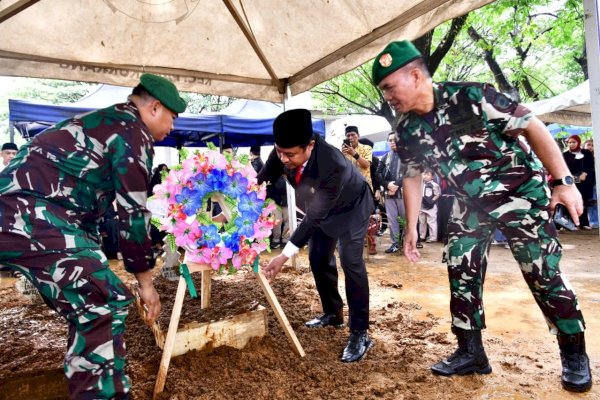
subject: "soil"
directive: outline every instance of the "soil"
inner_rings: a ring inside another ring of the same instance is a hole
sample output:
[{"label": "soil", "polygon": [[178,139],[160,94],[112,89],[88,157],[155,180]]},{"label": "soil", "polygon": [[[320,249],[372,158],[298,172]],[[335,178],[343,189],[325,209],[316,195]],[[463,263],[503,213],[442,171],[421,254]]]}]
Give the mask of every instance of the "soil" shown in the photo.
[{"label": "soil", "polygon": [[[165,390],[158,398],[163,400],[204,399],[424,399],[600,399],[600,334],[600,265],[600,241],[597,230],[561,234],[564,250],[562,269],[578,293],[587,324],[586,340],[595,380],[593,390],[584,394],[572,394],[561,389],[559,351],[508,249],[492,245],[484,295],[488,327],[484,334],[484,342],[493,370],[491,375],[441,377],[432,375],[428,367],[454,350],[455,342],[450,332],[449,295],[445,265],[441,263],[441,243],[425,244],[420,262],[410,265],[403,256],[383,254],[389,243],[382,237],[378,254],[367,259],[371,291],[370,334],[376,344],[363,361],[350,364],[340,363],[339,358],[348,336],[348,330],[331,328],[311,330],[304,327],[304,322],[322,311],[304,249],[300,254],[296,269],[286,268],[271,285],[307,355],[302,359],[293,352],[252,271],[241,271],[234,275],[214,277],[210,309],[200,311],[199,300],[186,297],[180,324],[213,320],[254,309],[259,304],[268,309],[268,334],[260,339],[253,339],[243,350],[221,347],[201,352],[195,350],[171,360]],[[42,303],[32,304],[14,290],[14,279],[0,279],[0,399],[44,399],[65,398],[66,392],[61,371],[66,344],[66,324]],[[161,354],[152,334],[132,306],[127,324],[128,372],[132,382],[132,399],[151,399]],[[176,284],[156,277],[163,305],[160,324],[166,331]],[[111,265],[123,279],[132,280],[115,260]]]}]

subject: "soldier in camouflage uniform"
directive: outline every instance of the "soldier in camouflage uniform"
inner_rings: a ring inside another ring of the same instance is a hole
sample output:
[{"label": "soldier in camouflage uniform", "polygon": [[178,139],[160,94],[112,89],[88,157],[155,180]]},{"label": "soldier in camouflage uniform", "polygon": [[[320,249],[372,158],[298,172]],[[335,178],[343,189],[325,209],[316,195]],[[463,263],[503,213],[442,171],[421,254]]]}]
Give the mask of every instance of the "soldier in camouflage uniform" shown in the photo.
[{"label": "soldier in camouflage uniform", "polygon": [[64,363],[70,399],[127,399],[130,385],[125,372],[125,347],[123,339],[128,307],[134,297],[124,284],[108,267],[108,260],[101,250],[98,220],[116,199],[120,226],[120,246],[126,270],[134,274],[139,284],[139,293],[148,310],[148,322],[152,323],[160,311],[160,299],[152,283],[153,259],[148,231],[150,215],[145,206],[155,141],[160,141],[168,134],[178,113],[185,110],[186,104],[170,81],[156,75],[144,74],[127,102],[96,111],[61,122],[35,137],[20,150],[11,165],[0,174],[0,262],[25,275],[36,287],[47,305],[62,315],[69,324],[68,347]]},{"label": "soldier in camouflage uniform", "polygon": [[[504,233],[525,279],[545,317],[551,332],[557,335],[563,364],[562,383],[565,390],[588,391],[592,383],[588,357],[585,351],[584,320],[574,291],[560,270],[561,247],[550,214],[558,202],[564,204],[577,223],[583,204],[557,146],[543,124],[527,109],[486,84],[449,82],[433,84],[419,51],[408,41],[390,43],[375,59],[373,67],[373,81],[382,91],[385,98],[398,114],[397,138],[398,152],[407,169],[403,182],[408,228],[403,252],[411,262],[418,260],[416,224],[420,207],[421,165],[435,166],[437,173],[446,178],[456,196],[448,227],[449,235],[447,248],[448,270],[451,292],[452,331],[458,338],[458,350],[431,368],[434,373],[444,375],[492,372],[482,344],[481,331],[486,326],[482,297],[489,247],[496,227]],[[564,177],[555,187],[551,197],[542,167],[532,150],[553,177]]]}]

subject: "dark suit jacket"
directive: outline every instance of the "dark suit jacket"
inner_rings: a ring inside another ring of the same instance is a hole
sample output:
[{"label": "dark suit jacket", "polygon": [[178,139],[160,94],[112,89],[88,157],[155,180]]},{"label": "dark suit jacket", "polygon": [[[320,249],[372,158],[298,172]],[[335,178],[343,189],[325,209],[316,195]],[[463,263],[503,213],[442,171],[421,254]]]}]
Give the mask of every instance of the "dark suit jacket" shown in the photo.
[{"label": "dark suit jacket", "polygon": [[[399,193],[401,193],[399,189],[395,195],[391,197],[387,195],[387,188],[389,183],[392,182],[397,186],[402,187],[402,183],[404,171],[405,168],[403,167],[398,155],[389,151],[383,157],[380,161],[376,173],[380,182],[383,187],[383,191],[386,195],[387,198],[397,198]],[[398,164],[398,170],[394,172],[391,168],[391,157],[396,157]]]},{"label": "dark suit jacket", "polygon": [[326,142],[321,137],[316,136],[314,148],[303,172],[300,184],[296,185],[294,177],[297,169],[289,169],[285,167],[274,149],[271,153],[263,168],[258,175],[259,184],[266,181],[274,182],[283,174],[296,190],[297,204],[306,214],[299,225],[290,238],[291,242],[298,247],[304,246],[309,240],[315,230],[319,228],[327,235],[335,238],[350,230],[362,229],[373,209],[372,193],[367,183],[360,173],[340,151]]}]

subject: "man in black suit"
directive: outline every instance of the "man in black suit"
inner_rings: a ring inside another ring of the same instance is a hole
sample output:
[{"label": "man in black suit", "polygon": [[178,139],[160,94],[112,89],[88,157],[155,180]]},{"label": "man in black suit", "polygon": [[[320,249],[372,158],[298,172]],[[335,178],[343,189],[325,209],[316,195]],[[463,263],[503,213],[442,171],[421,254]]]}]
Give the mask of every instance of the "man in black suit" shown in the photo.
[{"label": "man in black suit", "polygon": [[323,308],[323,314],[307,322],[306,327],[319,328],[328,326],[343,327],[343,301],[338,290],[338,276],[334,252],[338,241],[341,266],[344,272],[349,315],[350,337],[340,359],[346,363],[361,360],[373,344],[367,333],[369,325],[369,289],[367,273],[362,255],[367,225],[373,206],[372,193],[366,181],[339,150],[325,142],[321,137],[313,134],[310,111],[301,108],[280,113],[273,125],[275,147],[258,176],[259,182],[275,181],[283,174],[296,190],[297,206],[305,212],[305,216],[280,254],[262,269],[271,281],[280,271],[286,261],[294,255],[308,242],[309,246],[309,260]]}]

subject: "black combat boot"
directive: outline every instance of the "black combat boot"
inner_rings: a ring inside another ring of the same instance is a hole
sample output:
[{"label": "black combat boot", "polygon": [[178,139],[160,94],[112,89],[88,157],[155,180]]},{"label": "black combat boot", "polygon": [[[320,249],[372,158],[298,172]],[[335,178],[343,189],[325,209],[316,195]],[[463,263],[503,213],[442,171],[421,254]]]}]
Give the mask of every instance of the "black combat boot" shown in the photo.
[{"label": "black combat boot", "polygon": [[483,347],[481,334],[481,330],[468,330],[452,327],[452,332],[456,335],[458,342],[458,349],[446,359],[439,362],[431,367],[432,373],[440,375],[449,376],[454,374],[463,375],[474,373],[483,374],[488,374],[493,371],[489,363]]},{"label": "black combat boot", "polygon": [[584,333],[579,333],[570,335],[557,335],[560,351],[562,367],[562,374],[561,379],[562,385],[565,390],[576,392],[584,392],[589,390],[592,385],[592,380],[589,359],[586,353]]}]

